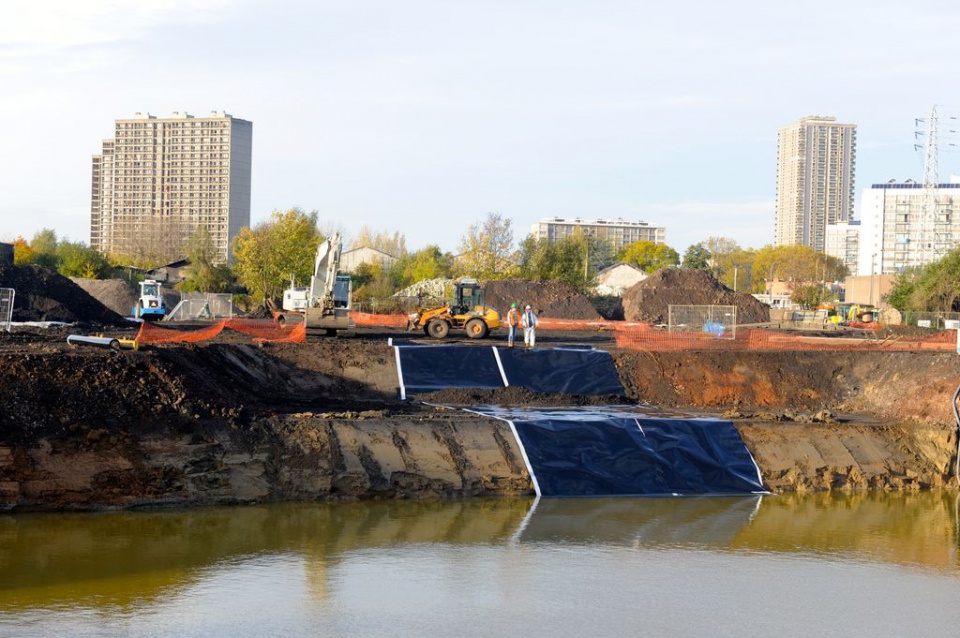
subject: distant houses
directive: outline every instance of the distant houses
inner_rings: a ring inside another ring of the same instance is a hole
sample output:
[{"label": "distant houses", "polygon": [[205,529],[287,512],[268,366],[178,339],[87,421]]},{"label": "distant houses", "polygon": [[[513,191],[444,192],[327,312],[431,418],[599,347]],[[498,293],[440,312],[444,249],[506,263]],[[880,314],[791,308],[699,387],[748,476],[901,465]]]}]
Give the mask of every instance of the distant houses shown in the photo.
[{"label": "distant houses", "polygon": [[341,252],[340,269],[343,272],[354,272],[360,265],[365,264],[373,265],[378,264],[385,269],[390,268],[396,260],[396,257],[380,250],[367,246],[363,246]]},{"label": "distant houses", "polygon": [[649,275],[630,263],[620,262],[600,271],[594,278],[596,295],[621,296],[625,290],[646,279]]}]

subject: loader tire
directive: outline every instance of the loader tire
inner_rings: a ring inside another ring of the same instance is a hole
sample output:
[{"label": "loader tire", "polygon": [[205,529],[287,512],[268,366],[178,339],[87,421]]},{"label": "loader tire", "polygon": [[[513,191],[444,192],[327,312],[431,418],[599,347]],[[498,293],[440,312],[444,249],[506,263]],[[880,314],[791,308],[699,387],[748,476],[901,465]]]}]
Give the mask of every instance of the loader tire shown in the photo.
[{"label": "loader tire", "polygon": [[446,321],[439,319],[435,319],[428,322],[426,329],[429,336],[436,339],[442,339],[446,338],[450,330],[450,326]]},{"label": "loader tire", "polygon": [[473,339],[480,339],[486,337],[488,333],[488,327],[482,319],[475,318],[469,320],[465,325],[466,337]]}]

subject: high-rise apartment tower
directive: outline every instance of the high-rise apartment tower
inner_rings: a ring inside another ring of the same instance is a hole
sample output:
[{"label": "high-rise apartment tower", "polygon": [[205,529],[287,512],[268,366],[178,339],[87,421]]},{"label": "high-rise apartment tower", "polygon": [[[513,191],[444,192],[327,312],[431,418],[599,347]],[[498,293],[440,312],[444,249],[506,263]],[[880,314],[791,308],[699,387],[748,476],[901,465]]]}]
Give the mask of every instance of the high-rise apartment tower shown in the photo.
[{"label": "high-rise apartment tower", "polygon": [[779,129],[775,245],[803,244],[820,251],[824,250],[827,225],[853,221],[856,125],[835,123],[836,118],[811,116]]},{"label": "high-rise apartment tower", "polygon": [[163,253],[156,250],[160,244],[170,247],[180,246],[202,226],[208,231],[216,247],[219,261],[224,262],[230,258],[230,242],[250,220],[252,141],[252,123],[219,111],[205,117],[194,117],[185,113],[174,113],[173,117],[163,118],[138,113],[133,119],[116,120],[114,137],[103,141],[101,154],[93,156],[90,245],[99,251],[134,258]]}]

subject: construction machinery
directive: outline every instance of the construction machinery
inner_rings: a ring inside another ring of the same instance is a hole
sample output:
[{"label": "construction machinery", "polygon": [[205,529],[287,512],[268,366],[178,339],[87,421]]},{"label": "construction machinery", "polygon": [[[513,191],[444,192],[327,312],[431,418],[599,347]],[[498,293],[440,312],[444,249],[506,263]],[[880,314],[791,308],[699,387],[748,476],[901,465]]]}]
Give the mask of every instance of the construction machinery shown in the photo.
[{"label": "construction machinery", "polygon": [[154,320],[158,319],[162,320],[166,314],[166,308],[162,293],[162,287],[160,282],[150,279],[140,282],[140,295],[131,313],[136,318],[146,320]]},{"label": "construction machinery", "polygon": [[[284,291],[282,305],[283,312],[301,314],[308,330],[322,330],[332,336],[341,331],[352,329],[355,325],[349,316],[351,301],[352,285],[349,275],[338,275],[342,246],[340,234],[336,233],[319,244],[316,252],[314,270],[309,288],[298,288],[292,279],[290,288]],[[276,319],[282,323],[287,319],[282,312]]]},{"label": "construction machinery", "polygon": [[446,338],[451,330],[463,330],[468,338],[477,339],[486,337],[490,331],[501,326],[501,319],[498,311],[485,305],[484,300],[484,290],[476,280],[464,278],[455,285],[454,302],[431,308],[418,307],[416,312],[408,315],[408,329],[422,329],[427,336],[437,339]]}]

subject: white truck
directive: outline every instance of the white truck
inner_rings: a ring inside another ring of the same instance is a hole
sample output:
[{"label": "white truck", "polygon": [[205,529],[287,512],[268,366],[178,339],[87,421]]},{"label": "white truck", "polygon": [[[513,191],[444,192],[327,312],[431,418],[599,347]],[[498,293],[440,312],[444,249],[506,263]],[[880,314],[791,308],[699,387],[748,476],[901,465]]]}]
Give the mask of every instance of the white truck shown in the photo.
[{"label": "white truck", "polygon": [[[302,314],[307,330],[323,330],[329,335],[334,336],[339,332],[356,328],[350,316],[352,285],[349,275],[338,275],[342,246],[340,234],[336,233],[319,244],[315,258],[315,265],[309,288],[298,288],[292,279],[291,287],[284,291],[281,309],[286,313]],[[286,319],[285,314],[280,314],[276,319],[283,323]]]}]

